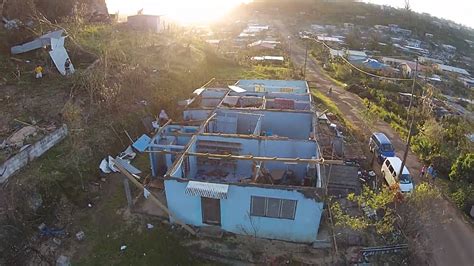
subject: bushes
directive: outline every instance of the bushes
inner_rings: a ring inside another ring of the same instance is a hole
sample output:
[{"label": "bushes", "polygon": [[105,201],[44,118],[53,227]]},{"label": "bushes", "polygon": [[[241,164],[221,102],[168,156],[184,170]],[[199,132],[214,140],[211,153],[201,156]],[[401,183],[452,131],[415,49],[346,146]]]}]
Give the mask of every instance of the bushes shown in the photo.
[{"label": "bushes", "polygon": [[459,183],[452,193],[450,194],[451,198],[454,202],[459,208],[469,214],[470,208],[474,203],[474,185],[472,184]]},{"label": "bushes", "polygon": [[339,80],[346,82],[350,80],[351,78],[352,71],[350,67],[344,64],[333,64],[334,72],[334,77]]},{"label": "bushes", "polygon": [[471,184],[474,183],[474,153],[470,153],[463,155],[459,156],[455,162],[452,166],[449,175],[450,180],[455,181],[465,181]]}]

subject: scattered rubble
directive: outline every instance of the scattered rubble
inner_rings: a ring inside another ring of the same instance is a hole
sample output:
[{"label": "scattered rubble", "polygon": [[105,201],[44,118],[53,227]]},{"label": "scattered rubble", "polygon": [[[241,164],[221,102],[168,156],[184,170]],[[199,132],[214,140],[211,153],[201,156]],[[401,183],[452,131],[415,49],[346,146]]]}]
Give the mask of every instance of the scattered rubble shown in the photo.
[{"label": "scattered rubble", "polygon": [[71,265],[70,258],[66,256],[62,255],[60,255],[56,261],[56,266],[69,266]]},{"label": "scattered rubble", "polygon": [[76,239],[79,241],[81,241],[85,239],[85,233],[82,231],[80,231],[76,233]]},{"label": "scattered rubble", "polygon": [[35,126],[26,126],[17,131],[6,140],[6,144],[9,145],[17,147],[21,147],[23,146],[25,141],[28,137],[36,135],[37,129]]}]

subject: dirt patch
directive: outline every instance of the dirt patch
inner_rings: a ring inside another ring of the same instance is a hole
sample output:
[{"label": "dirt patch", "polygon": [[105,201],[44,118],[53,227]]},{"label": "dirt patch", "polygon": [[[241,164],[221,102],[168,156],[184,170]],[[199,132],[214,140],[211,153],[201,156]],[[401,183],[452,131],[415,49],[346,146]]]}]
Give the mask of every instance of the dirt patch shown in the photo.
[{"label": "dirt patch", "polygon": [[333,257],[331,249],[317,249],[313,248],[309,245],[292,243],[288,242],[273,240],[255,238],[250,236],[238,235],[228,235],[220,240],[206,238],[186,241],[185,245],[197,256],[206,258],[212,257],[217,260],[230,262],[235,261],[254,264],[277,265],[294,263],[308,265],[333,265],[340,260]]}]

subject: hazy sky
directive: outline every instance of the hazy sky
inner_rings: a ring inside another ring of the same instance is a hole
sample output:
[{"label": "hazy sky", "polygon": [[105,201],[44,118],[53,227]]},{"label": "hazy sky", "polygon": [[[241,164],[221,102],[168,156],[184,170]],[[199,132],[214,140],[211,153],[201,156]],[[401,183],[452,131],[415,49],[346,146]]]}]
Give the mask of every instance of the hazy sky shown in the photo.
[{"label": "hazy sky", "polygon": [[[417,12],[424,13],[428,13],[434,16],[448,19],[461,24],[474,28],[474,0],[451,0],[447,1],[437,0],[410,0],[411,9]],[[395,7],[404,7],[406,1],[402,0],[364,0],[367,2],[378,4],[389,5]]]},{"label": "hazy sky", "polygon": [[[144,8],[145,13],[152,14],[165,14],[182,22],[208,22],[223,16],[228,11],[233,7],[243,2],[249,2],[253,0],[106,0],[111,13],[118,11],[122,13],[135,14],[137,10]],[[413,10],[421,13],[425,12],[438,17],[449,19],[468,26],[474,29],[474,0],[451,0],[447,1],[437,0],[410,0],[410,5]],[[405,0],[360,0],[366,2],[389,5],[396,7],[404,7]]]},{"label": "hazy sky", "polygon": [[168,15],[166,16],[184,23],[196,23],[209,22],[223,16],[234,7],[250,0],[106,0],[107,5],[111,13],[119,12],[125,14],[136,14],[137,11],[143,8],[145,14]]}]

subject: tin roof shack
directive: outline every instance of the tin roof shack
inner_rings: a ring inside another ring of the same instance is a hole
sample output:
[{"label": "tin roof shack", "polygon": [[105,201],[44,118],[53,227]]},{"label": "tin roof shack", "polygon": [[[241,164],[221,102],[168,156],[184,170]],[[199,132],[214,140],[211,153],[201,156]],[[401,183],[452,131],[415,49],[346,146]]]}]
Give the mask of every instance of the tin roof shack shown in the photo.
[{"label": "tin roof shack", "polygon": [[167,205],[176,218],[188,224],[196,226],[217,226],[225,231],[265,238],[307,243],[315,243],[323,210],[322,189],[319,145],[314,137],[317,124],[307,83],[302,81],[258,80],[242,80],[227,88],[204,88],[197,90],[198,95],[184,111],[185,121],[202,121],[198,126],[171,125],[164,128],[152,140],[148,147],[153,175],[165,172],[164,183]]},{"label": "tin roof shack", "polygon": [[155,15],[151,15],[137,14],[139,15],[128,16],[127,19],[127,24],[131,27],[138,30],[157,32],[155,33],[163,32],[166,28],[165,22],[163,18],[163,16]]}]

